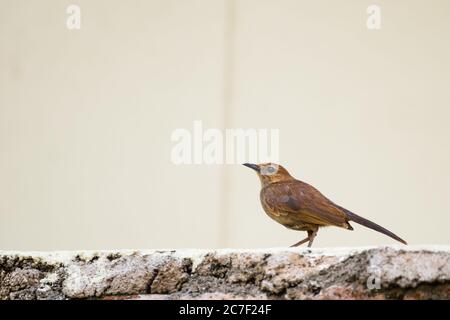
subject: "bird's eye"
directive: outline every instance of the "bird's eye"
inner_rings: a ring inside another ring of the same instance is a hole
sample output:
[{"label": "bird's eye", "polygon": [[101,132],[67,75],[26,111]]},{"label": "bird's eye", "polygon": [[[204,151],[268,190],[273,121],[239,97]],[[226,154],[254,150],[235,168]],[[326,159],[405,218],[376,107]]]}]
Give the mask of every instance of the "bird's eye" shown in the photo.
[{"label": "bird's eye", "polygon": [[268,173],[274,173],[276,170],[274,167],[270,166],[269,166],[267,170]]}]

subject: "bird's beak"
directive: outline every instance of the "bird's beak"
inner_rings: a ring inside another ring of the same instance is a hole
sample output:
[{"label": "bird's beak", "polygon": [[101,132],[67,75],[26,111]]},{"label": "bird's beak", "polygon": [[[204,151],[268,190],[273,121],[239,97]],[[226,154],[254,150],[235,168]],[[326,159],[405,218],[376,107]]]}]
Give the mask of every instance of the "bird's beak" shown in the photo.
[{"label": "bird's beak", "polygon": [[258,172],[260,172],[260,167],[257,165],[256,164],[244,163],[243,165],[252,169]]}]

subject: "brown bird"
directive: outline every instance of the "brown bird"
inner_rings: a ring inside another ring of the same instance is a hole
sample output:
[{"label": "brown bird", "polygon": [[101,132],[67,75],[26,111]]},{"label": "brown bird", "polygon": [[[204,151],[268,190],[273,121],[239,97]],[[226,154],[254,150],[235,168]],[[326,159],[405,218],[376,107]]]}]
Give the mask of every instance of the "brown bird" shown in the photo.
[{"label": "brown bird", "polygon": [[258,164],[253,164],[245,163],[244,165],[256,171],[261,181],[262,188],[260,194],[260,199],[263,207],[268,216],[279,223],[290,229],[301,231],[307,231],[308,237],[292,245],[292,247],[298,246],[308,241],[308,247],[311,247],[314,240],[320,227],[331,226],[336,226],[350,230],[354,230],[348,221],[352,221],[384,234],[402,243],[407,244],[404,240],[388,230],[334,203],[324,196],[314,187],[291,176],[286,169],[279,165],[271,163]]}]

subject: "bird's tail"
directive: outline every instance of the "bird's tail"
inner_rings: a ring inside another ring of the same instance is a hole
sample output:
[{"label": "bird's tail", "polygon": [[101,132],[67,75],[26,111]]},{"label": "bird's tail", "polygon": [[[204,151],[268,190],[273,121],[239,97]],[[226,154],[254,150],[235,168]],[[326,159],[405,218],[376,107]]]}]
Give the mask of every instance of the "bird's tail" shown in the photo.
[{"label": "bird's tail", "polygon": [[355,222],[373,230],[377,231],[386,235],[404,244],[408,243],[390,231],[373,222],[366,219],[362,217],[357,215],[350,211],[344,208],[340,207],[346,214],[349,220]]}]

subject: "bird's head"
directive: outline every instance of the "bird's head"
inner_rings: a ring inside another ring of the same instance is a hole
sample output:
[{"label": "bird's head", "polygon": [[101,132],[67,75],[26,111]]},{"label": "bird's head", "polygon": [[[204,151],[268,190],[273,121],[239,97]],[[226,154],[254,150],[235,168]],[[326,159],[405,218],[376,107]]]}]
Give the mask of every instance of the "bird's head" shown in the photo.
[{"label": "bird's head", "polygon": [[252,164],[248,163],[244,163],[243,165],[252,169],[256,171],[260,179],[263,186],[271,183],[283,181],[288,181],[294,179],[285,168],[280,165],[274,163]]}]

